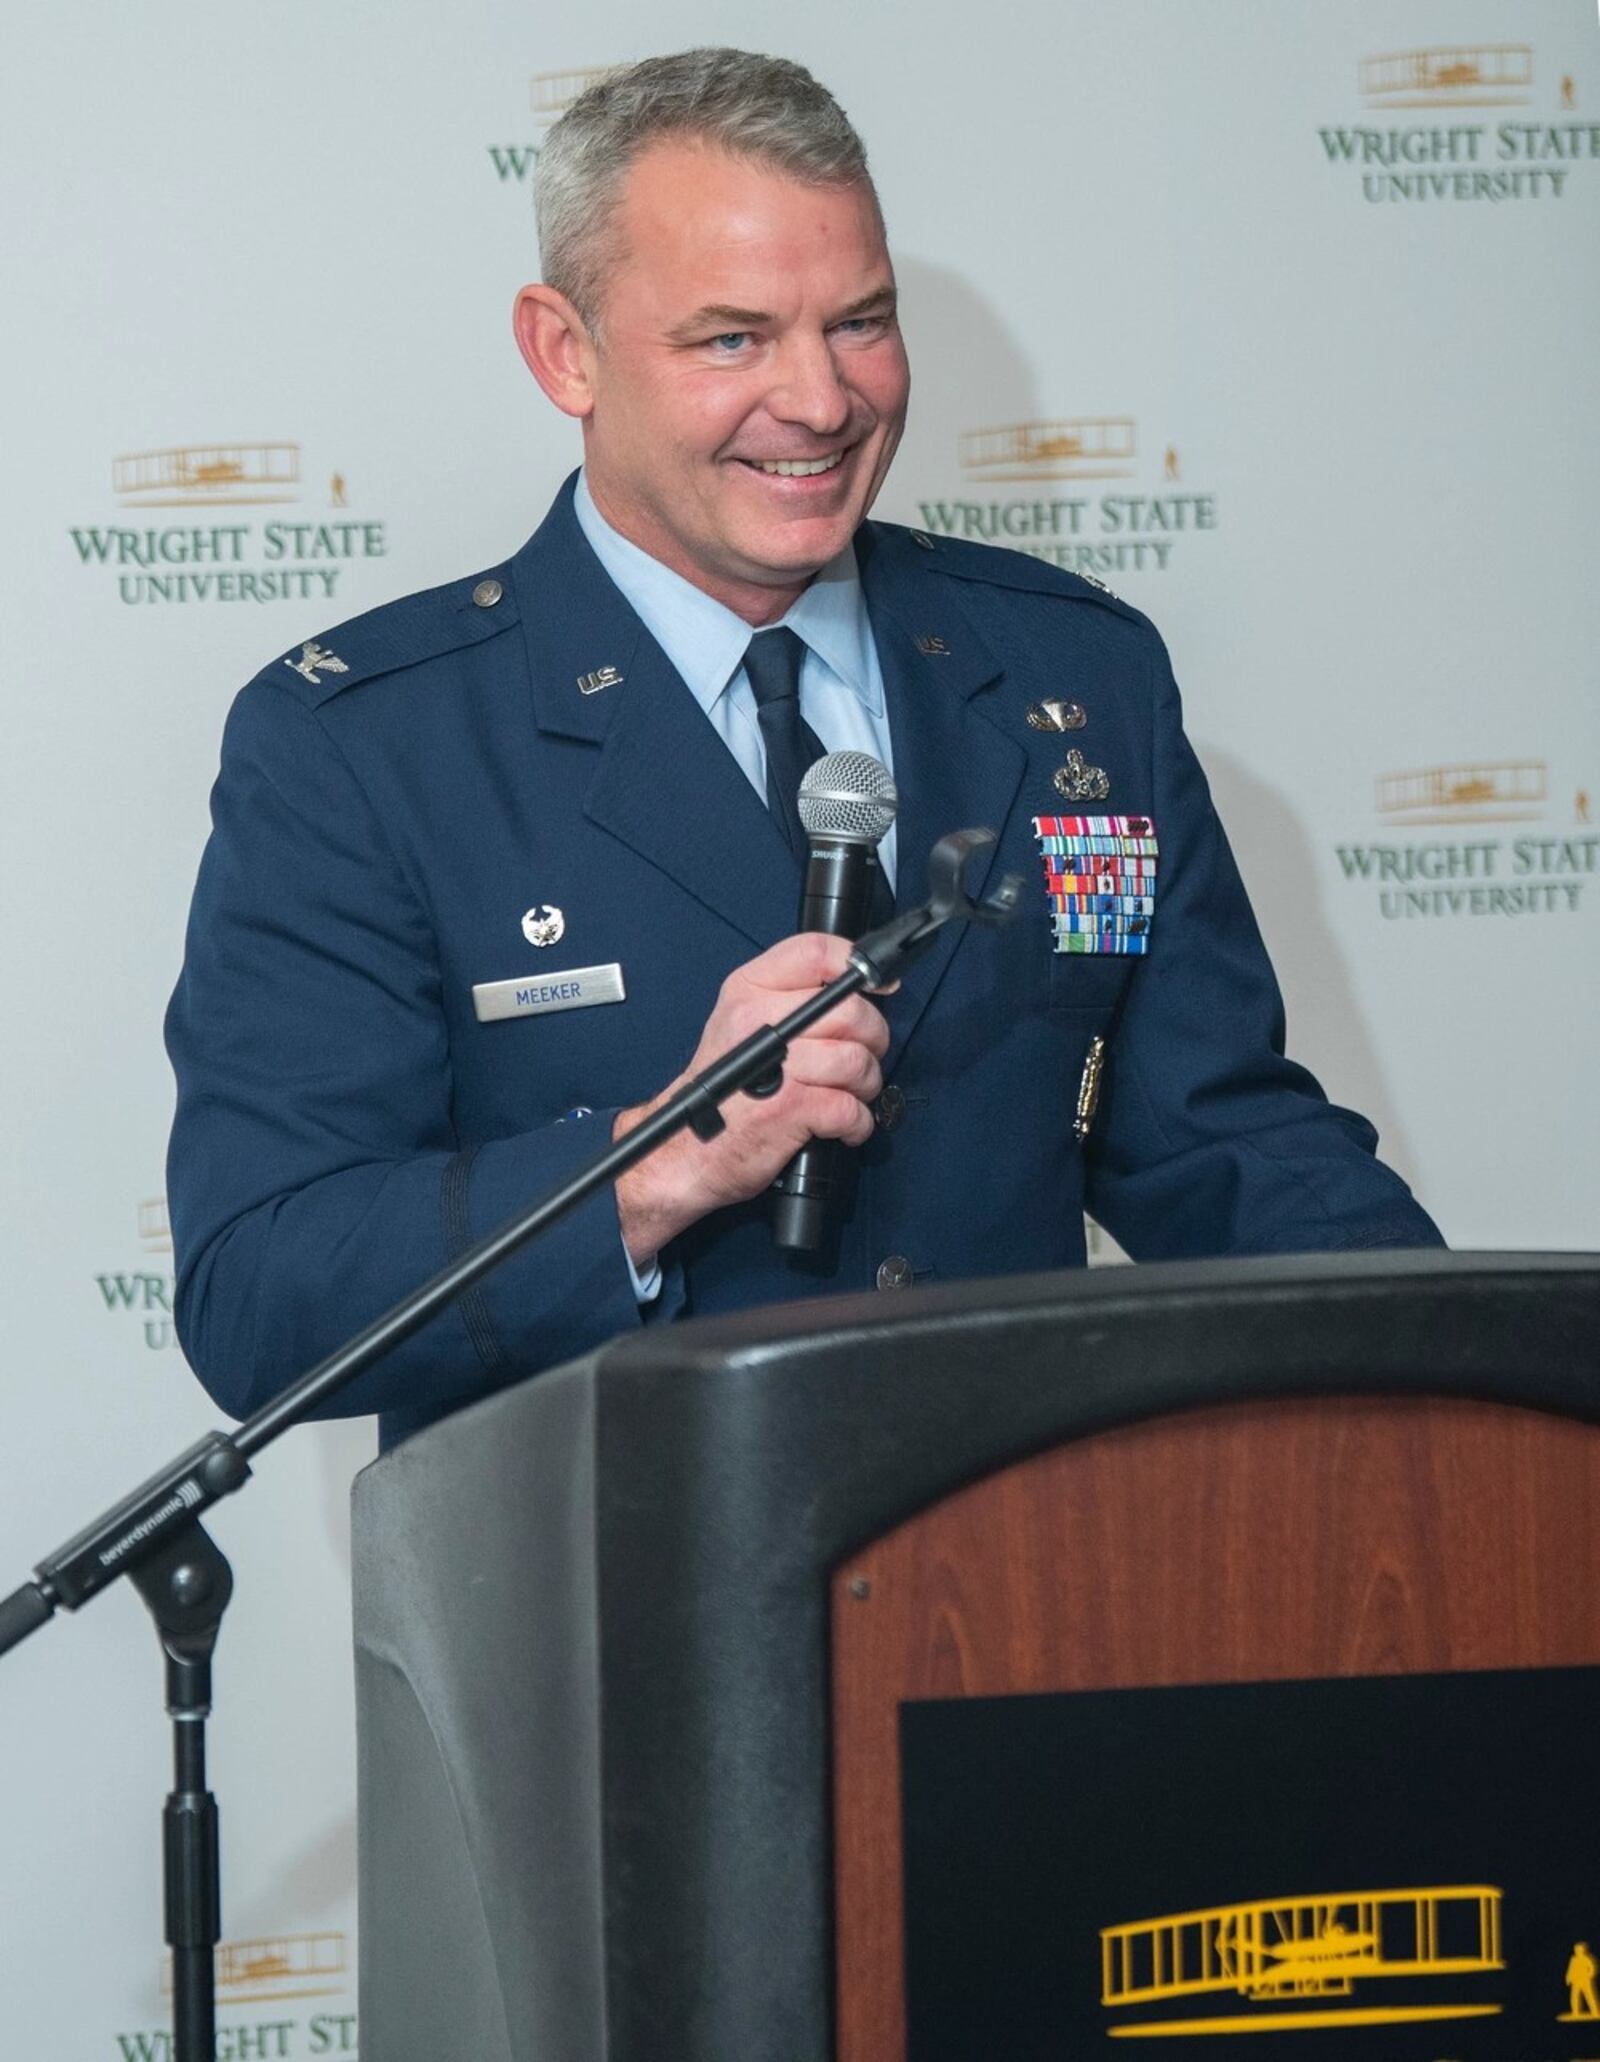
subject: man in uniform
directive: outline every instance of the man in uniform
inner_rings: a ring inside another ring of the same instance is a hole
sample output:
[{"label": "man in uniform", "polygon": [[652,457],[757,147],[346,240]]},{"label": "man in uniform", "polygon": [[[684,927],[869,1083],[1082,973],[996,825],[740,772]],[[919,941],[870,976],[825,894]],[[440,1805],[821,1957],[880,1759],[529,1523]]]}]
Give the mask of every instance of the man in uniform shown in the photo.
[{"label": "man in uniform", "polygon": [[[850,1001],[793,1047],[779,1095],[733,1101],[714,1144],[683,1136],[521,1255],[345,1394],[342,1409],[383,1412],[386,1440],[632,1326],[807,1295],[1082,1263],[1085,1205],[1139,1258],[1437,1243],[1434,1226],[1374,1154],[1375,1134],[1284,1057],[1280,999],[1241,884],[1187,740],[1164,647],[1145,618],[1101,588],[1023,556],[866,521],[901,434],[909,381],[883,227],[859,140],[832,98],[796,65],[732,51],[696,51],[635,66],[592,87],[551,132],[538,171],[543,281],[518,297],[516,337],[544,394],[583,426],[584,467],[510,562],[377,610],[276,658],[234,704],[168,1041],[180,1087],[169,1174],[183,1344],[218,1401],[243,1414],[528,1200],[557,1184],[677,1082],[841,970],[845,945],[794,931],[802,868],[793,787],[818,749],[862,748],[891,767],[903,801],[882,862],[902,908],[921,900],[933,841],[969,823],[1000,833],[990,870],[1026,875],[1025,912],[1005,930],[949,930],[890,996]],[[775,1251],[763,1201],[775,1174],[813,1136],[857,1148],[860,1179],[835,1252],[820,1266]],[[1105,1049],[1104,1082],[1086,1137],[1078,1089]]]}]

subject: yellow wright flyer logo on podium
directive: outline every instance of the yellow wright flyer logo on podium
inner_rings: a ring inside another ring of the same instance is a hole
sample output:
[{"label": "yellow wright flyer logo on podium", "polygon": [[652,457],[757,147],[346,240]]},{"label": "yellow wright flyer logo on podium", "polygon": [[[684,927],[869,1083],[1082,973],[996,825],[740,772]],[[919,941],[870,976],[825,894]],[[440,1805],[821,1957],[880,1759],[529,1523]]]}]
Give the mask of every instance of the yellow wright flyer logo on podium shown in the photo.
[{"label": "yellow wright flyer logo on podium", "polygon": [[1420,2000],[1416,1994],[1416,1979],[1477,1977],[1503,1970],[1500,1889],[1486,1885],[1464,1885],[1310,1895],[1227,1904],[1102,1929],[1102,2004],[1113,2012],[1232,1995],[1243,2005],[1195,2017],[1115,2020],[1105,2028],[1113,2038],[1281,2032],[1492,2016],[1503,2011],[1498,2000]]},{"label": "yellow wright flyer logo on podium", "polygon": [[1591,1782],[1600,1668],[1577,1667],[907,1699],[899,1708],[907,2052],[921,2062],[1077,2062],[1094,2054],[1200,2054],[1273,2062],[1600,2062],[1600,1805]]}]

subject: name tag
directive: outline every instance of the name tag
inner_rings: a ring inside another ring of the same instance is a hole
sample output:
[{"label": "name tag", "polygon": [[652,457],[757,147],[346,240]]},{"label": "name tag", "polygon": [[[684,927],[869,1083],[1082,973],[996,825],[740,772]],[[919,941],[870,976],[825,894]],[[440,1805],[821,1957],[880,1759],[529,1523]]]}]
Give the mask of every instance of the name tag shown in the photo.
[{"label": "name tag", "polygon": [[483,1023],[524,1016],[589,1007],[626,999],[621,966],[615,963],[474,985],[472,992],[476,1018]]}]

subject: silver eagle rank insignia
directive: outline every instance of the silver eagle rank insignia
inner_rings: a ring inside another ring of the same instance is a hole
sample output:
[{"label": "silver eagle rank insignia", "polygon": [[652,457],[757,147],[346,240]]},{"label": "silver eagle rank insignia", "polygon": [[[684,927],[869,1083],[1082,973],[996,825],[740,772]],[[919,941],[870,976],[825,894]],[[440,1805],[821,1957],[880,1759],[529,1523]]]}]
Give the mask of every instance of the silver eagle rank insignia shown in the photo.
[{"label": "silver eagle rank insignia", "polygon": [[345,662],[312,640],[303,644],[299,660],[285,657],[283,663],[314,686],[318,684],[317,673],[343,674],[350,670]]}]

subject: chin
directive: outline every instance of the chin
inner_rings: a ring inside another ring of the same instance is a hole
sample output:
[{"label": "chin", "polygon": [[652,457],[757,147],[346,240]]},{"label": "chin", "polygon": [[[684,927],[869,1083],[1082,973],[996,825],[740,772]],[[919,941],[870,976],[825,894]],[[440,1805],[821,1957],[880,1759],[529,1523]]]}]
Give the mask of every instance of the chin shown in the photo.
[{"label": "chin", "polygon": [[859,524],[860,517],[831,516],[788,525],[782,532],[754,542],[748,557],[751,564],[787,578],[809,576],[835,557],[850,540]]}]

